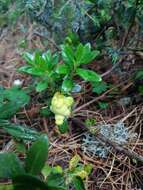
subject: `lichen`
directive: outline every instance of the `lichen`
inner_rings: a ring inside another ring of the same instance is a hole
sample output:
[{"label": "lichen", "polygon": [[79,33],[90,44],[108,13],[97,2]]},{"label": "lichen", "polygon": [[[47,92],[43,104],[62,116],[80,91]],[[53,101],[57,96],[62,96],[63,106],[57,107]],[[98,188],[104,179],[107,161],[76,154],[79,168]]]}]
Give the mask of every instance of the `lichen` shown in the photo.
[{"label": "lichen", "polygon": [[[106,137],[107,138],[122,145],[128,143],[128,141],[136,137],[136,135],[135,133],[131,133],[128,129],[123,122],[119,122],[113,125],[109,124],[101,124],[96,126],[97,130],[100,130],[100,133]],[[95,156],[95,155],[100,157],[101,158],[106,158],[111,150],[112,148],[106,144],[102,142],[96,138],[96,134],[94,135],[87,132],[86,134],[85,132],[83,139],[82,148],[83,152],[91,156]]]}]

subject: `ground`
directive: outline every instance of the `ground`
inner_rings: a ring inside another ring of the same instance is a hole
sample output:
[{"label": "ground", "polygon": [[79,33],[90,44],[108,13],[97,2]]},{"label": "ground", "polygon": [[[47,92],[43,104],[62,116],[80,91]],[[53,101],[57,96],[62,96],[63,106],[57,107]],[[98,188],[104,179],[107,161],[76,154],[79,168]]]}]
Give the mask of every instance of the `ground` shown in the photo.
[{"label": "ground", "polygon": [[[40,131],[48,133],[51,143],[48,162],[52,165],[60,164],[64,167],[69,164],[67,163],[76,152],[81,156],[83,163],[89,163],[93,164],[93,172],[86,181],[87,189],[92,190],[98,189],[105,190],[117,190],[136,190],[143,189],[143,167],[142,163],[134,158],[129,157],[125,152],[121,151],[115,147],[112,147],[109,154],[105,158],[101,158],[98,156],[85,151],[81,148],[83,143],[82,139],[86,132],[83,130],[79,130],[80,127],[74,123],[71,118],[70,125],[70,131],[68,134],[60,135],[56,128],[55,129],[53,120],[40,116],[39,111],[43,104],[38,102],[38,95],[35,93],[29,106],[25,108],[15,115],[12,122],[25,124]],[[103,124],[110,124],[114,125],[120,121],[124,123],[126,128],[128,128],[130,132],[135,134],[137,134],[126,143],[126,147],[142,156],[143,156],[143,133],[142,129],[143,119],[143,115],[142,96],[137,92],[136,83],[129,77],[133,71],[141,66],[142,62],[142,56],[137,54],[132,53],[132,55],[125,55],[119,64],[120,64],[120,75],[118,68],[112,69],[112,65],[108,64],[108,60],[105,56],[102,60],[90,63],[90,67],[102,74],[105,81],[112,84],[109,89],[99,96],[96,95],[91,92],[91,87],[88,83],[80,82],[84,90],[83,92],[73,95],[76,102],[73,115],[81,121],[91,118],[96,120],[96,125]],[[21,32],[20,27],[20,23],[18,23],[15,28],[11,29],[7,28],[3,29],[0,36],[0,84],[7,88],[13,85],[13,82],[18,78],[22,83],[22,87],[26,88],[27,83],[31,83],[31,77],[17,72],[17,68],[23,64],[24,64],[21,53],[26,49],[20,46],[22,39],[27,39],[27,48],[40,48],[44,51],[43,39],[42,37],[34,35],[35,26],[30,25],[28,31],[25,33]],[[1,130],[0,145],[2,151],[14,151],[14,142],[10,136]],[[105,110],[98,106],[98,102],[108,102],[108,106]],[[53,48],[54,44],[48,43],[47,39],[48,47]],[[129,103],[125,101],[129,99]]]}]

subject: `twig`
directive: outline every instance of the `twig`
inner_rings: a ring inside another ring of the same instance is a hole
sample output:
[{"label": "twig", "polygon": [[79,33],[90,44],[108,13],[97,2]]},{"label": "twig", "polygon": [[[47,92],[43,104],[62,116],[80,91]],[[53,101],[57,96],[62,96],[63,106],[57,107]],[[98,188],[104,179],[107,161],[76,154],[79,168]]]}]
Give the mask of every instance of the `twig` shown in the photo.
[{"label": "twig", "polygon": [[93,103],[98,101],[99,100],[103,99],[107,93],[108,94],[111,90],[111,89],[105,92],[105,93],[100,96],[95,98],[88,102],[77,108],[73,111],[73,114],[76,113],[82,109],[88,106]]},{"label": "twig", "polygon": [[101,77],[104,77],[108,75],[114,71],[112,70],[114,70],[121,64],[123,60],[122,59],[120,60],[111,67],[111,69],[107,70],[105,73],[101,74]]},{"label": "twig", "polygon": [[104,97],[114,89],[119,86],[120,86],[120,84],[118,85],[117,86],[112,88],[108,90],[104,93],[98,97],[95,98],[88,102],[77,108],[73,111],[73,115],[78,112],[82,109],[86,107],[87,107],[95,102],[96,102],[103,99]]}]

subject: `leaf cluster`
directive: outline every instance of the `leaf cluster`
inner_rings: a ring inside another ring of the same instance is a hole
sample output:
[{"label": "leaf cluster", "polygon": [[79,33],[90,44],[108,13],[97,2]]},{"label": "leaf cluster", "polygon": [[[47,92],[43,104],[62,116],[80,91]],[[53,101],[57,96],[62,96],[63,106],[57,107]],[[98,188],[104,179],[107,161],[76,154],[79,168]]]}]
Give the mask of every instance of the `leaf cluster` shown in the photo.
[{"label": "leaf cluster", "polygon": [[89,43],[88,43],[84,45],[80,43],[75,46],[71,44],[67,43],[66,43],[61,46],[61,61],[59,61],[59,57],[58,53],[53,54],[49,51],[41,55],[38,52],[33,55],[29,53],[25,53],[24,56],[25,60],[28,65],[20,67],[18,71],[23,72],[29,74],[38,78],[36,86],[36,92],[40,92],[46,89],[53,89],[54,92],[59,89],[60,90],[67,93],[72,92],[72,91],[76,84],[75,81],[75,77],[78,76],[84,80],[88,82],[99,82],[102,80],[100,75],[95,72],[95,71],[88,69],[81,68],[85,65],[89,63],[95,59],[99,54],[100,52],[96,50],[91,50],[91,47]]},{"label": "leaf cluster", "polygon": [[47,135],[42,134],[34,143],[33,143],[29,149],[26,154],[26,157],[23,162],[19,160],[15,153],[0,153],[0,178],[3,179],[12,179],[12,185],[0,185],[0,187],[6,188],[10,190],[25,190],[23,189],[30,190],[67,190],[70,184],[73,184],[76,190],[85,190],[82,175],[84,178],[88,176],[91,171],[92,167],[90,165],[82,166],[84,165],[79,165],[80,157],[76,156],[70,161],[69,168],[64,170],[59,166],[51,167],[46,164],[47,158],[48,157],[49,141]]}]

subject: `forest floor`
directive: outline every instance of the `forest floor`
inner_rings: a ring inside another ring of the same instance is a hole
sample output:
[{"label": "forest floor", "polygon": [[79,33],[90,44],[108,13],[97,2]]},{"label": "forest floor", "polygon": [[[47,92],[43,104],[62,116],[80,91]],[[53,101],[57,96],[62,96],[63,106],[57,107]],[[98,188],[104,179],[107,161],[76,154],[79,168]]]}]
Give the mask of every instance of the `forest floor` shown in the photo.
[{"label": "forest floor", "polygon": [[[87,189],[92,190],[100,189],[101,190],[139,190],[143,189],[143,163],[130,156],[123,151],[113,145],[110,149],[109,152],[105,158],[100,157],[92,151],[83,148],[83,137],[88,134],[86,131],[78,129],[78,125],[71,121],[70,120],[71,129],[69,134],[59,135],[52,121],[45,117],[41,117],[39,114],[39,110],[43,105],[38,102],[38,95],[34,94],[30,105],[19,112],[13,119],[13,122],[25,124],[40,131],[47,133],[50,139],[51,145],[49,153],[49,159],[48,161],[52,166],[58,164],[65,166],[67,165],[72,156],[77,153],[81,156],[83,163],[91,163],[93,166],[93,172],[87,180],[86,183]],[[84,91],[75,95],[76,103],[76,107],[74,113],[74,117],[79,119],[81,122],[91,118],[96,120],[96,125],[100,125],[101,123],[106,126],[107,124],[114,125],[120,122],[122,124],[129,130],[133,137],[127,141],[126,146],[127,148],[141,156],[143,156],[143,113],[142,96],[137,91],[136,84],[130,77],[134,70],[141,67],[143,59],[141,55],[131,54],[133,55],[125,55],[123,59],[120,62],[121,75],[117,70],[119,69],[111,70],[112,65],[108,64],[108,60],[105,56],[102,60],[90,63],[90,67],[102,74],[105,73],[103,77],[104,80],[113,85],[101,95],[97,96],[92,93],[90,84],[81,83],[83,87]],[[31,77],[17,72],[17,68],[23,64],[25,64],[20,54],[26,49],[20,46],[23,39],[26,39],[27,43],[26,48],[30,49],[39,48],[43,50],[45,49],[42,38],[34,35],[34,27],[31,25],[26,33],[21,32],[19,24],[17,27],[11,30],[7,28],[3,29],[0,36],[0,84],[6,88],[8,88],[12,86],[15,80],[19,79],[22,83],[23,88],[32,81]],[[0,145],[1,150],[12,150],[14,151],[12,138],[1,130]],[[108,102],[108,106],[104,109],[99,106],[98,102],[104,103]],[[103,142],[102,145],[105,146],[107,142]]]}]

